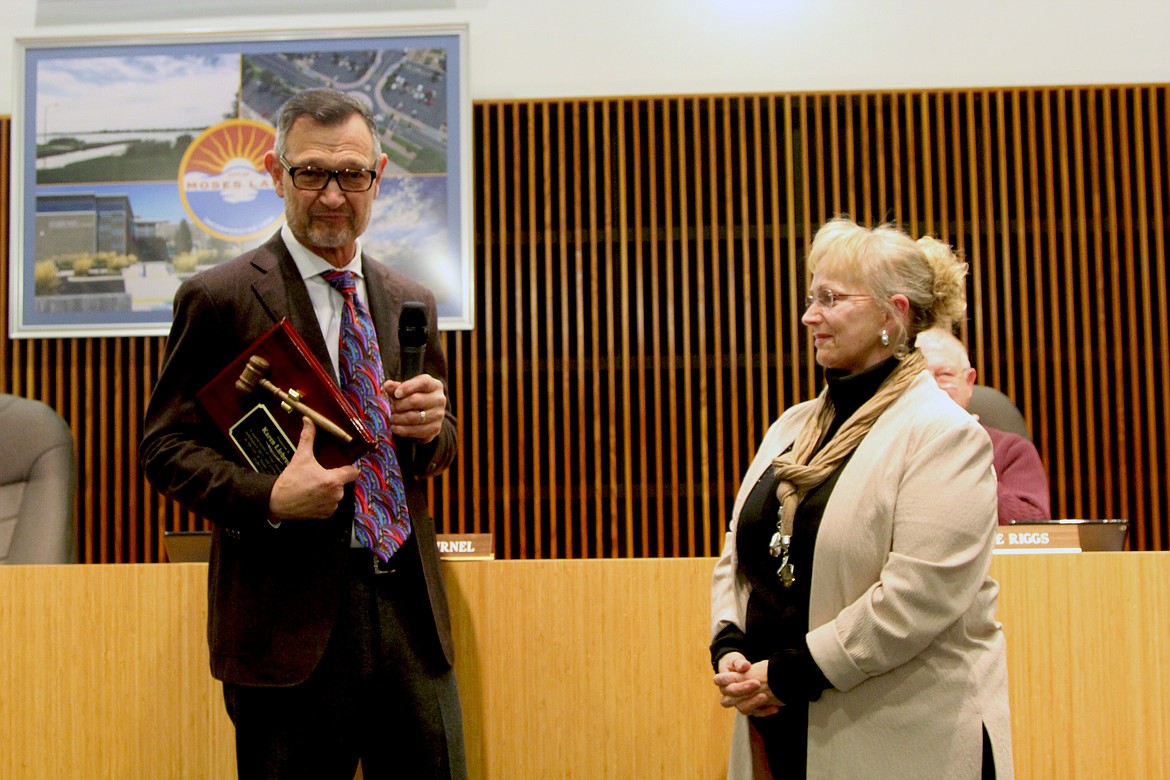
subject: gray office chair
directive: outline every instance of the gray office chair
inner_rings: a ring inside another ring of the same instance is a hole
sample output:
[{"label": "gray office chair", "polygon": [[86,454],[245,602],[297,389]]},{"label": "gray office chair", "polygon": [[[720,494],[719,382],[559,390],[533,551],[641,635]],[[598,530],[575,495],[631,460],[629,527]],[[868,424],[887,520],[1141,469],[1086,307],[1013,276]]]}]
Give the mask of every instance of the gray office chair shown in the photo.
[{"label": "gray office chair", "polygon": [[974,388],[968,407],[969,412],[978,416],[980,421],[986,425],[1000,430],[1018,434],[1032,442],[1032,437],[1029,427],[1023,415],[1009,397],[997,389],[987,386],[976,384]]},{"label": "gray office chair", "polygon": [[75,560],[75,530],[74,501],[77,479],[72,435],[68,424],[50,407],[43,403],[6,394],[0,394],[0,511],[0,564],[70,563]]}]

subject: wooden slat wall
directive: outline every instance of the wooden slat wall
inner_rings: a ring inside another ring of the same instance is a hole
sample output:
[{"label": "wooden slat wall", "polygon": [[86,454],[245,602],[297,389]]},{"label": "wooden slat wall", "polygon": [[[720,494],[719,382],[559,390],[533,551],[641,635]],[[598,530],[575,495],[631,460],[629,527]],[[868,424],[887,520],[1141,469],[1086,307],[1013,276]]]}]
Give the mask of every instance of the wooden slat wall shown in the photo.
[{"label": "wooden slat wall", "polygon": [[[814,395],[820,380],[799,318],[805,286],[804,253],[817,225],[837,213],[901,223],[913,234],[931,233],[957,246],[972,264],[967,336],[981,380],[1010,394],[1028,417],[1051,478],[1056,516],[1131,518],[1134,549],[1170,550],[1166,463],[1170,445],[1164,400],[1170,392],[1170,328],[1166,271],[1167,205],[1170,200],[1168,85],[670,97],[476,103],[475,110],[476,329],[444,336],[452,369],[452,401],[461,421],[461,460],[432,490],[442,531],[495,533],[497,554],[510,559],[717,555],[738,481],[765,429],[784,407]],[[46,400],[65,415],[77,435],[80,470],[79,549],[84,561],[152,561],[160,558],[162,529],[197,527],[201,522],[146,488],[135,460],[141,415],[161,358],[161,338],[12,340],[0,339],[1,390]],[[9,125],[2,122],[0,144],[7,155]]]}]

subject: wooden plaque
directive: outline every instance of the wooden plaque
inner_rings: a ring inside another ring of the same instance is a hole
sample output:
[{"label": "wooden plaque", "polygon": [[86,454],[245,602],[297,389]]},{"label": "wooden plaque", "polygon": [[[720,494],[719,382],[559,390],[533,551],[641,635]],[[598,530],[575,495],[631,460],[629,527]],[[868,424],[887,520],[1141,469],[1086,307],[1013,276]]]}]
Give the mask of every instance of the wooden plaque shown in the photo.
[{"label": "wooden plaque", "polygon": [[258,472],[279,473],[287,463],[299,440],[303,416],[297,409],[288,407],[273,393],[259,386],[249,392],[238,388],[237,383],[252,357],[257,356],[267,361],[269,368],[264,377],[285,393],[293,391],[300,401],[336,425],[351,438],[347,442],[317,425],[314,452],[319,464],[331,468],[353,463],[373,446],[374,438],[336,384],[288,321],[284,318],[238,356],[197,394],[198,400],[244,460]]}]

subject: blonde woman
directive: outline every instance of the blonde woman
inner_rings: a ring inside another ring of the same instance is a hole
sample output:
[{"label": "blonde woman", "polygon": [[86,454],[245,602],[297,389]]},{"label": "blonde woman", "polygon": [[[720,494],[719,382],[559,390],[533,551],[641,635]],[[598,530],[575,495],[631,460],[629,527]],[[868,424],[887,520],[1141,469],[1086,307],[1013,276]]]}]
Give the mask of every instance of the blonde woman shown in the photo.
[{"label": "blonde woman", "polygon": [[711,648],[722,705],[739,710],[728,777],[971,780],[1012,777],[1005,640],[995,615],[998,586],[988,575],[996,525],[996,488],[990,439],[980,425],[938,388],[914,344],[917,333],[936,325],[949,326],[965,312],[965,264],[925,239],[920,244],[895,227],[866,228],[839,218],[818,230],[807,259],[812,276],[802,321],[812,335],[817,362],[825,369],[826,387],[817,399],[790,407],[768,431],[738,493],[723,551],[713,576]]}]

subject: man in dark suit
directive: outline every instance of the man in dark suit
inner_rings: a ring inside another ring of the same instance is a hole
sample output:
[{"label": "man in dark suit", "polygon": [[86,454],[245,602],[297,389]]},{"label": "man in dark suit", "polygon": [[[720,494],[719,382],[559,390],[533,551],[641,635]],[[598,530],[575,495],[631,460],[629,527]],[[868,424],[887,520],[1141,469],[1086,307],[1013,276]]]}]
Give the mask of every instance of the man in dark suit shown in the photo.
[{"label": "man in dark suit", "polygon": [[[432,521],[428,514],[422,480],[447,468],[456,456],[456,420],[447,408],[445,359],[438,339],[434,298],[427,290],[362,254],[360,244],[386,163],[368,107],[332,90],[310,90],[294,96],[280,111],[275,148],[264,159],[276,191],[285,201],[286,226],[261,247],[189,279],[179,288],[164,365],[147,410],[141,458],[152,485],[213,522],[209,583],[209,638],[212,674],[223,682],[226,707],[235,725],[240,778],[353,778],[360,757],[364,778],[466,777],[460,705],[454,674],[450,625]],[[430,328],[423,373],[405,381],[385,381],[390,430],[397,447],[409,518],[404,542],[380,553],[355,518],[356,466],[325,469],[314,459],[315,426],[306,419],[292,462],[278,475],[259,474],[247,467],[199,408],[194,394],[230,361],[283,317],[287,317],[323,364],[340,376],[349,298],[325,279],[339,268],[352,273],[373,325],[385,378],[399,375],[397,325],[404,300],[425,301]]]}]

